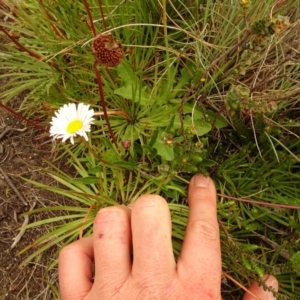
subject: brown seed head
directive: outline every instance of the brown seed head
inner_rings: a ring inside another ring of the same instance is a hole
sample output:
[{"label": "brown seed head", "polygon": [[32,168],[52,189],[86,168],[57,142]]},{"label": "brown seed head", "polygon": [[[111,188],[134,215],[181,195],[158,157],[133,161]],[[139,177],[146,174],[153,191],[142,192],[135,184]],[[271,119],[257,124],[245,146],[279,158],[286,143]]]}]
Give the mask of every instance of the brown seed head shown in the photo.
[{"label": "brown seed head", "polygon": [[106,34],[101,34],[96,36],[93,42],[92,49],[92,51],[94,54],[97,62],[107,67],[112,67],[116,66],[120,63],[123,58],[123,53],[121,45],[110,33]]}]

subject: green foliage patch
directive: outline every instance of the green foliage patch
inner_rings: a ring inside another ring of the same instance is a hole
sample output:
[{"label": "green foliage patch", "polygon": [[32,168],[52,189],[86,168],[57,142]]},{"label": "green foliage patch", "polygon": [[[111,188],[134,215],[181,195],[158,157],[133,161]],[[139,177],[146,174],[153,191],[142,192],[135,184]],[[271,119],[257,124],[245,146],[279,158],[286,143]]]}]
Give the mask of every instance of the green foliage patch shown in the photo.
[{"label": "green foliage patch", "polygon": [[[133,202],[143,193],[158,193],[167,199],[172,215],[174,251],[176,258],[180,251],[188,216],[186,197],[187,185],[192,175],[200,172],[213,178],[218,190],[218,214],[221,233],[223,268],[224,274],[230,274],[243,286],[267,273],[275,274],[281,284],[278,299],[290,299],[300,293],[299,258],[300,220],[300,189],[299,100],[300,2],[288,0],[282,6],[275,1],[170,1],[164,0],[102,1],[105,23],[102,18],[97,1],[89,0],[89,8],[95,29],[91,24],[84,1],[44,1],[30,0],[1,8],[6,21],[0,22],[1,38],[6,41],[0,47],[0,78],[6,78],[6,84],[0,87],[2,105],[9,105],[18,94],[27,93],[19,111],[28,118],[39,117],[41,125],[49,131],[51,116],[64,104],[81,102],[90,105],[98,115],[87,142],[79,138],[75,138],[75,144],[54,142],[53,147],[58,159],[66,158],[74,173],[72,176],[50,164],[46,171],[64,188],[56,188],[32,181],[37,186],[70,198],[74,201],[74,206],[60,206],[34,209],[30,214],[46,211],[65,211],[69,214],[29,224],[26,229],[51,223],[54,229],[23,250],[36,249],[23,263],[27,263],[55,244],[66,245],[81,236],[91,235],[94,217],[99,209],[106,206]],[[116,66],[108,67],[95,64],[95,58],[91,49],[94,29],[97,34],[110,33],[118,43],[105,45],[113,51],[121,45],[123,57]],[[243,292],[224,276],[223,299],[238,299]]]}]

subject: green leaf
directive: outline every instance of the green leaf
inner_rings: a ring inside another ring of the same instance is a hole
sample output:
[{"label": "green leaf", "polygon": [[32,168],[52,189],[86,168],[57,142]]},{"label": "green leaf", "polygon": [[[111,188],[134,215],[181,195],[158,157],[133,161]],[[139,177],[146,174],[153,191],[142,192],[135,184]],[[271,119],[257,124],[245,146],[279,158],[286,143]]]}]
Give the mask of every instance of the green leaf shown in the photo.
[{"label": "green leaf", "polygon": [[184,105],[183,109],[183,113],[186,114],[190,114],[192,115],[194,120],[199,120],[201,119],[212,125],[218,129],[225,128],[228,124],[228,123],[225,118],[221,115],[218,115],[216,119],[216,115],[218,114],[210,110],[202,110],[201,107],[195,105],[190,103],[188,103]]},{"label": "green leaf", "polygon": [[150,96],[146,91],[146,87],[142,87],[142,81],[137,78],[133,72],[133,71],[127,63],[123,61],[123,62],[119,64],[117,68],[119,75],[123,80],[123,86],[122,86],[114,91],[114,93],[123,97],[124,98],[132,100],[141,104],[144,104],[149,103]]},{"label": "green leaf", "polygon": [[97,173],[101,172],[103,170],[103,166],[97,166],[93,167],[89,167],[89,169],[88,169],[90,173],[96,174]]},{"label": "green leaf", "polygon": [[[178,114],[176,114],[174,121],[174,128],[177,129],[181,128],[181,122],[180,118]],[[184,128],[186,129],[187,127],[185,121],[184,124]]]},{"label": "green leaf", "polygon": [[[152,157],[154,157],[155,153],[155,150],[148,145],[143,145],[142,148],[145,154],[150,155]],[[152,147],[154,144],[153,142],[153,144]]]},{"label": "green leaf", "polygon": [[216,113],[210,110],[207,110],[205,113],[207,116],[206,122],[207,121],[212,125],[213,125],[218,129],[224,128],[224,127],[228,126],[228,122],[226,120],[222,115],[218,115],[217,119],[216,117]]},{"label": "green leaf", "polygon": [[203,160],[200,165],[203,166],[211,167],[217,164],[216,163],[216,162],[212,160],[208,159],[203,159]]},{"label": "green leaf", "polygon": [[211,131],[212,126],[210,124],[203,120],[195,120],[194,123],[195,129],[198,135],[198,136],[202,136]]},{"label": "green leaf", "polygon": [[157,129],[152,135],[151,139],[148,144],[148,146],[152,148],[156,142],[158,138],[159,131]]},{"label": "green leaf", "polygon": [[133,82],[137,82],[137,79],[133,71],[130,66],[127,62],[123,60],[117,67],[117,70],[119,75],[126,83]]},{"label": "green leaf", "polygon": [[186,68],[185,68],[181,70],[181,76],[178,81],[178,82],[174,88],[171,96],[172,98],[176,98],[179,93],[182,93],[186,91],[183,89],[186,85],[190,84],[190,82],[192,78],[192,71],[191,71]]},{"label": "green leaf", "polygon": [[138,85],[131,82],[132,83],[127,83],[123,86],[115,90],[114,93],[124,98],[132,100],[141,104],[145,104],[149,103],[150,96],[146,93],[145,88],[145,87],[141,89],[137,90],[136,91],[136,87],[138,87]]},{"label": "green leaf", "polygon": [[[194,119],[194,123],[191,116],[187,115],[188,116],[185,116],[183,121],[184,123],[184,128],[185,130],[192,127],[193,126],[195,126],[195,130],[198,136],[200,136],[204,135],[210,131],[212,127],[211,125],[202,119]],[[176,115],[174,122],[174,128],[179,129],[177,128],[181,128],[181,124],[180,120],[179,115]]]},{"label": "green leaf", "polygon": [[133,163],[125,161],[117,161],[119,162],[114,162],[114,165],[130,170],[134,170],[136,167],[137,166]]},{"label": "green leaf", "polygon": [[166,144],[161,141],[160,139],[162,132],[161,130],[158,135],[158,137],[153,147],[156,149],[158,154],[163,158],[168,161],[172,161],[174,158],[174,148],[169,145]]},{"label": "green leaf", "polygon": [[99,178],[95,177],[83,177],[79,178],[75,178],[71,181],[74,182],[78,182],[86,184],[94,184],[99,182]]},{"label": "green leaf", "polygon": [[168,145],[164,145],[163,143],[158,143],[154,145],[154,147],[157,151],[160,156],[168,161],[172,161],[174,158],[174,153],[173,148]]}]

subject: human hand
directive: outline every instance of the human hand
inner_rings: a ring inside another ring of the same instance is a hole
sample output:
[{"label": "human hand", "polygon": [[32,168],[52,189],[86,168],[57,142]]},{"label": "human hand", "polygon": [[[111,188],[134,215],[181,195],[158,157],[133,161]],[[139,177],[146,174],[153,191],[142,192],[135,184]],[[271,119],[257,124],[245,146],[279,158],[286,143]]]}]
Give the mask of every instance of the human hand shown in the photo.
[{"label": "human hand", "polygon": [[[264,300],[276,300],[276,298],[271,291],[265,291],[262,286],[259,286],[257,282],[254,282],[249,289],[250,292],[256,296],[256,298],[248,293],[248,292],[244,295],[243,300],[255,300],[259,299]],[[262,279],[265,285],[277,292],[278,290],[278,282],[276,278],[274,276],[270,275],[265,275]]]},{"label": "human hand", "polygon": [[[186,233],[180,255],[176,264],[173,254],[171,235],[171,223],[170,212],[166,201],[158,195],[145,195],[138,198],[131,209],[124,206],[115,206],[102,209],[97,214],[94,224],[93,237],[85,238],[70,244],[61,251],[59,257],[59,277],[61,296],[61,300],[95,300],[99,299],[126,300],[150,300],[154,299],[165,300],[182,299],[217,300],[221,299],[220,291],[221,283],[221,257],[219,232],[216,209],[216,191],[212,180],[201,175],[197,175],[192,178],[189,188],[188,199],[190,209]],[[92,275],[92,266],[95,261],[95,277],[93,282]],[[248,296],[244,300],[256,299]],[[130,257],[133,251],[133,259]],[[265,300],[269,298],[261,298]]]}]

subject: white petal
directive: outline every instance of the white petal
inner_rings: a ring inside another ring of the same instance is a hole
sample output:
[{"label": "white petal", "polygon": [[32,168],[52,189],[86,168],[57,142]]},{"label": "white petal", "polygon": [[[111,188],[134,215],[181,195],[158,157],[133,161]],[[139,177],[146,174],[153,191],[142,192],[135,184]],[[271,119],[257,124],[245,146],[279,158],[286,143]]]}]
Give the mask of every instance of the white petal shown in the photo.
[{"label": "white petal", "polygon": [[[87,132],[90,132],[91,126],[94,122],[94,110],[90,109],[90,105],[87,105],[83,103],[79,103],[77,108],[75,103],[70,103],[62,106],[55,114],[50,122],[51,126],[49,131],[51,136],[53,136],[53,139],[62,139],[63,142],[70,138],[71,143],[74,144],[74,137],[77,135],[83,136],[87,141],[88,139]],[[80,120],[83,124],[81,129],[74,133],[67,132],[67,129],[71,121],[72,122],[76,120]]]}]

